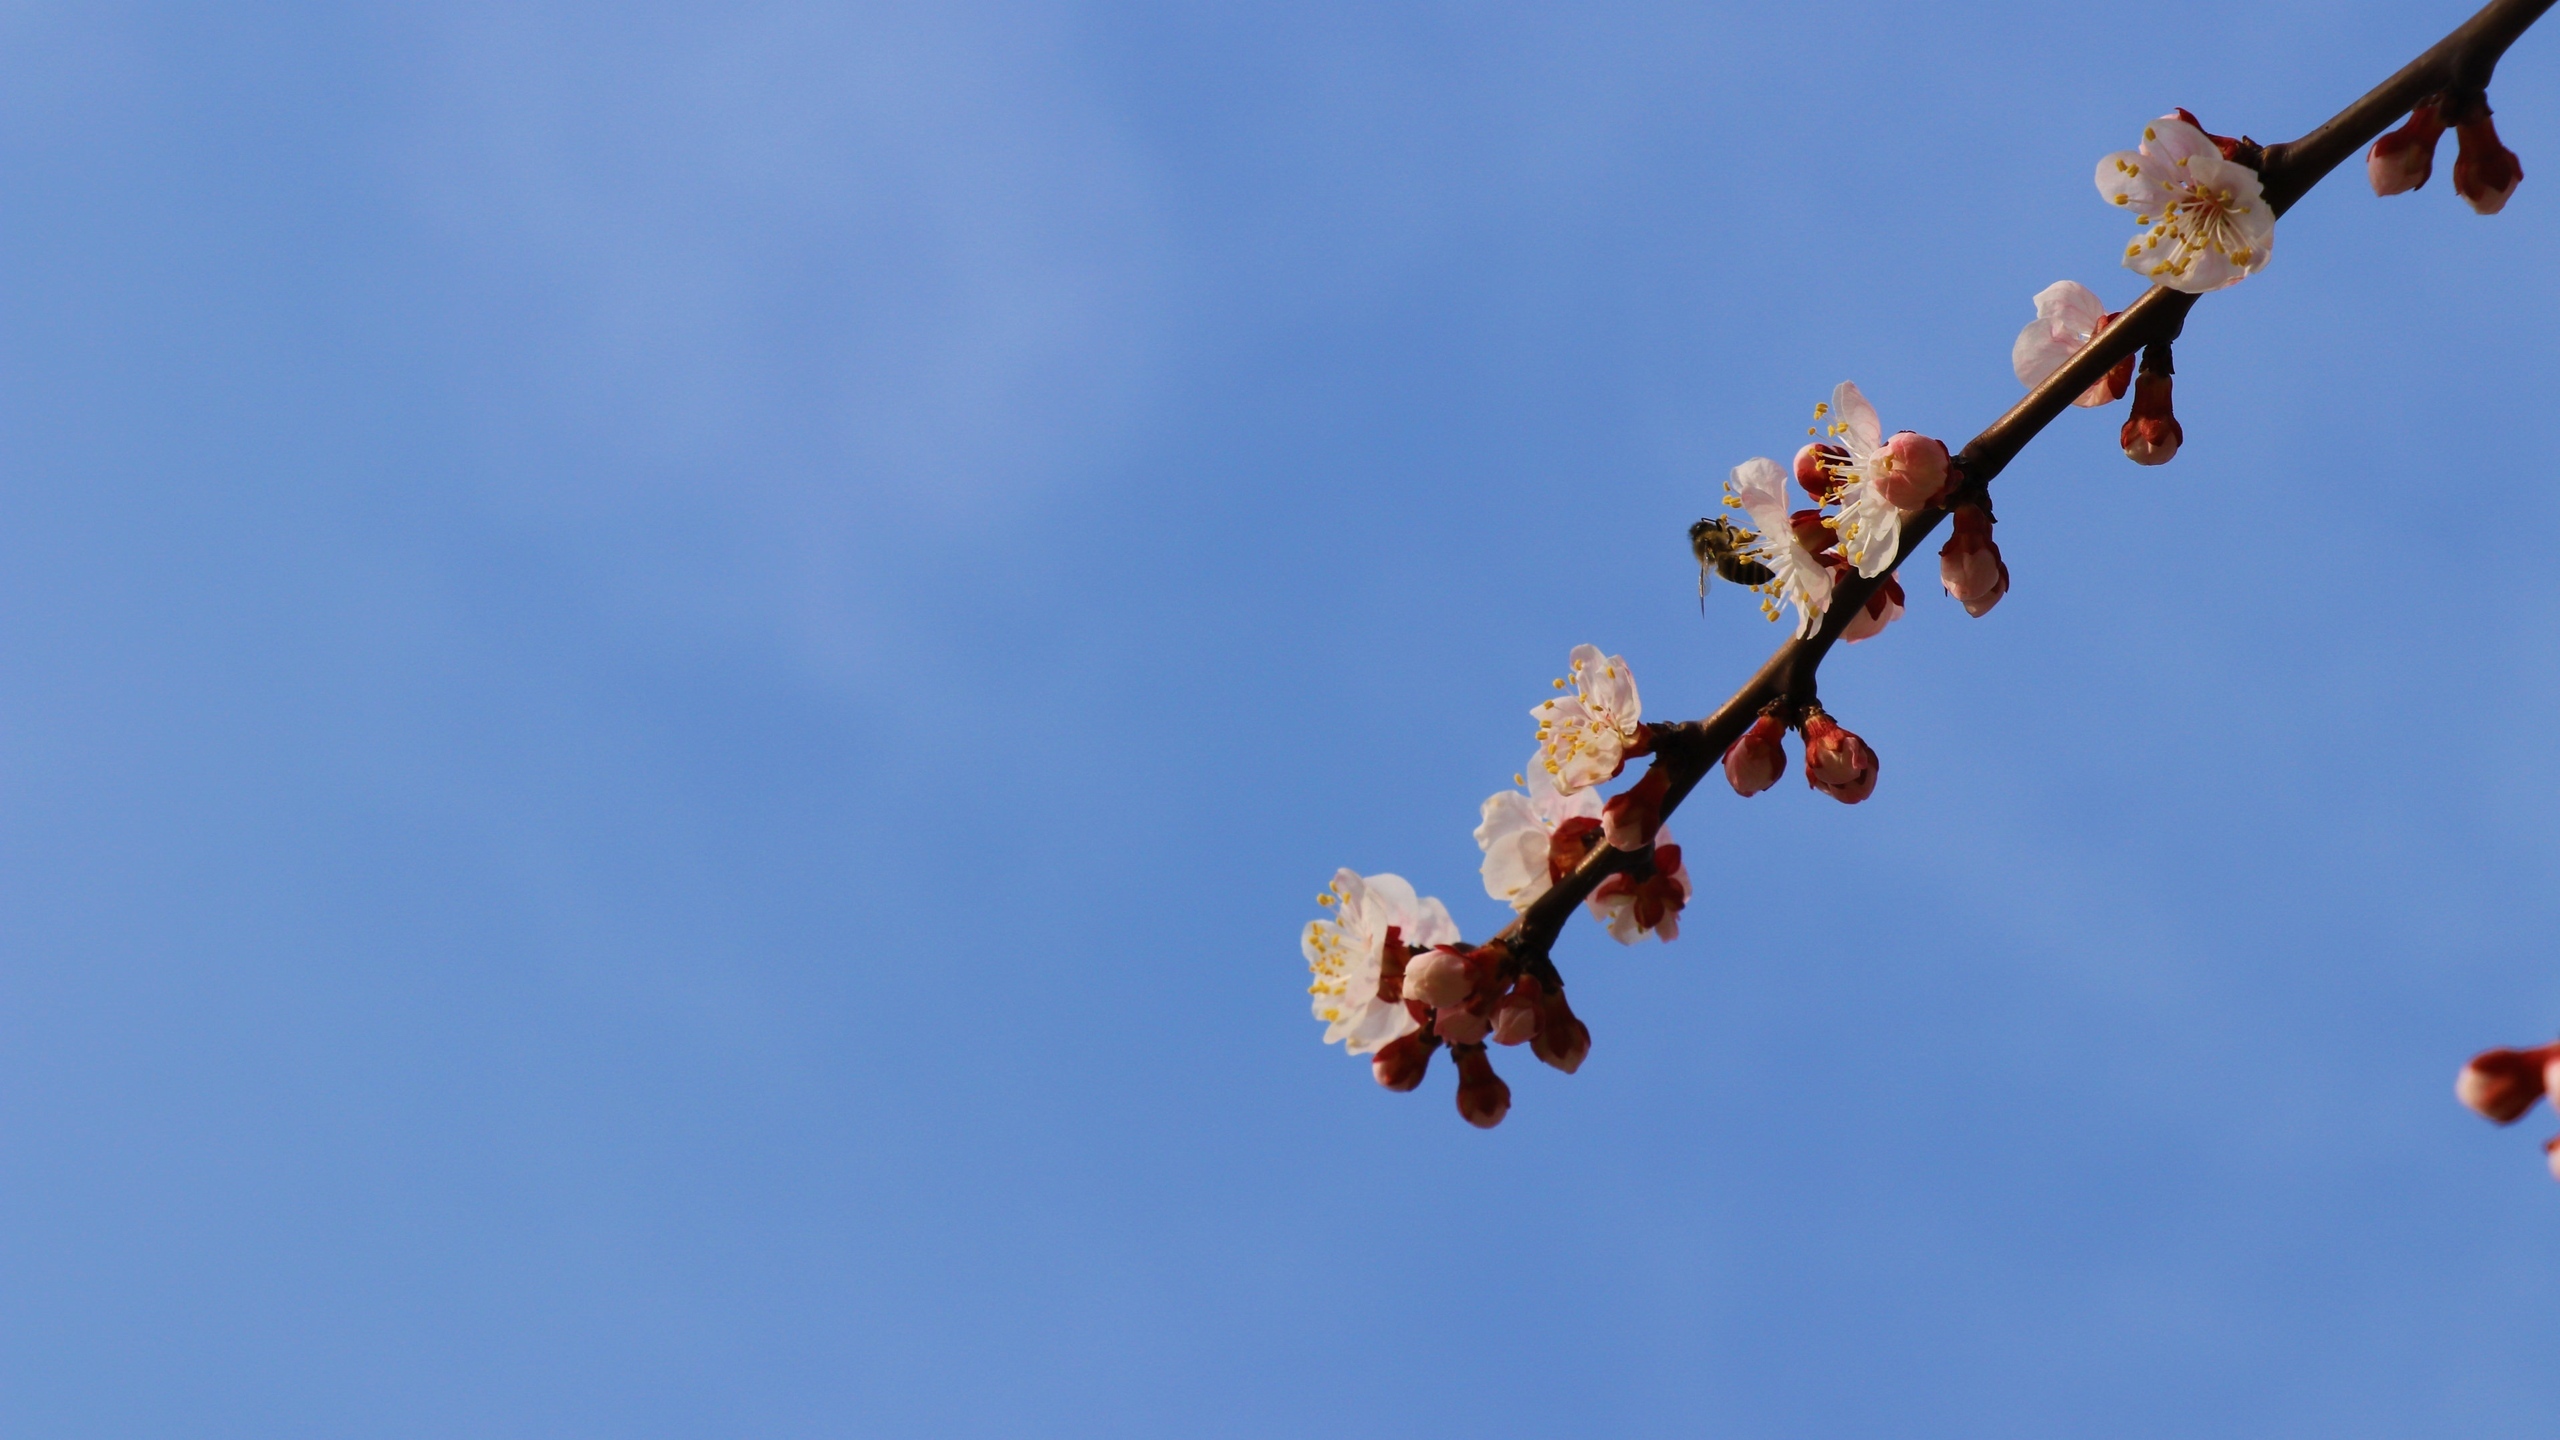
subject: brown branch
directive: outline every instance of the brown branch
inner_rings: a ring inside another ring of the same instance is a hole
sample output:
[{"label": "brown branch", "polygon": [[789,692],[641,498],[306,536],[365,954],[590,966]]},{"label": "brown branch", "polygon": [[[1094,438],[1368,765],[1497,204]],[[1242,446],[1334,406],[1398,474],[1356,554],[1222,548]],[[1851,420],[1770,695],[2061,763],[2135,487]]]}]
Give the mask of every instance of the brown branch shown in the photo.
[{"label": "brown branch", "polygon": [[[2279,217],[2341,162],[2358,153],[2419,101],[2440,93],[2468,97],[2484,90],[2503,52],[2556,0],[2495,0],[2391,77],[2300,139],[2263,148],[2259,163],[2264,197]],[[1816,634],[1787,641],[1720,709],[1703,720],[1652,725],[1653,764],[1664,767],[1668,786],[1661,813],[1674,811],[1764,709],[1777,702],[1800,706],[1815,700],[1818,668],[1843,630],[1879,585],[1925,541],[1948,511],[1934,508],[1907,519],[1894,563],[1873,579],[1845,571]],[[2146,344],[2175,340],[2198,296],[2155,286],[2071,359],[1964,446],[1955,458],[1956,475],[1942,507],[1987,496],[1985,488],[2017,453],[2113,365]],[[1548,952],[1572,914],[1607,876],[1649,864],[1649,854],[1600,847],[1493,939],[1510,950],[1510,967],[1555,976]]]}]

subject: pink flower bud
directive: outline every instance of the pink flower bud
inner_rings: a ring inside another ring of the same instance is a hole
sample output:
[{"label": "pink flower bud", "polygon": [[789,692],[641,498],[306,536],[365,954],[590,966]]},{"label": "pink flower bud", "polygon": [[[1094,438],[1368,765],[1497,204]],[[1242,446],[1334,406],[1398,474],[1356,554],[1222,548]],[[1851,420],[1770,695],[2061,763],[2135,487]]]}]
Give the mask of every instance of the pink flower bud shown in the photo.
[{"label": "pink flower bud", "polygon": [[1992,534],[1992,521],[1976,506],[1963,506],[1954,513],[1953,534],[1940,553],[1942,583],[1948,594],[1959,602],[1971,616],[1978,617],[1990,611],[2009,590],[2009,574]]},{"label": "pink flower bud", "polygon": [[1495,1043],[1514,1046],[1527,1042],[1537,1033],[1540,1013],[1543,1007],[1543,991],[1538,981],[1532,976],[1522,976],[1511,992],[1505,995],[1495,1008],[1492,1036]]},{"label": "pink flower bud", "polygon": [[1804,720],[1805,766],[1809,785],[1846,804],[1860,803],[1872,793],[1878,776],[1878,759],[1864,740],[1818,712]]},{"label": "pink flower bud", "polygon": [[2487,106],[2479,103],[2457,128],[2459,148],[2454,170],[2454,189],[2479,214],[2495,214],[2503,208],[2524,176],[2518,159],[2498,138]]},{"label": "pink flower bud", "polygon": [[1416,1088],[1425,1076],[1431,1055],[1438,1045],[1437,1039],[1426,1031],[1410,1033],[1381,1047],[1372,1055],[1373,1074],[1380,1085],[1393,1091],[1408,1092]]},{"label": "pink flower bud", "polygon": [[1473,991],[1475,982],[1466,951],[1444,946],[1432,950],[1413,960],[1404,976],[1403,993],[1409,999],[1434,1008],[1463,1003]]},{"label": "pink flower bud", "polygon": [[1848,461],[1848,453],[1843,447],[1810,443],[1798,450],[1793,462],[1794,478],[1807,495],[1820,502],[1827,502],[1838,485],[1835,467]]},{"label": "pink flower bud", "polygon": [[2560,1180],[2560,1137],[2555,1137],[2545,1143],[2546,1162],[2555,1180]]},{"label": "pink flower bud", "polygon": [[1724,752],[1723,765],[1729,783],[1737,794],[1748,797],[1766,790],[1783,777],[1788,764],[1783,742],[1786,727],[1773,716],[1763,715]]},{"label": "pink flower bud", "polygon": [[1456,1096],[1457,1107],[1462,1117],[1478,1128],[1490,1129],[1501,1123],[1511,1105],[1509,1088],[1494,1071],[1481,1044],[1453,1048],[1452,1054],[1460,1075]]},{"label": "pink flower bud", "polygon": [[2183,432],[2172,410],[2172,375],[2146,372],[2136,378],[2132,410],[2120,432],[2120,444],[2126,456],[2141,465],[2163,465],[2175,456],[2183,441]]},{"label": "pink flower bud", "polygon": [[1652,765],[1635,786],[1605,802],[1602,819],[1606,843],[1613,848],[1626,851],[1642,850],[1651,844],[1661,824],[1661,807],[1667,791],[1667,776],[1660,764]]},{"label": "pink flower bud", "polygon": [[1590,1050],[1590,1036],[1587,1028],[1573,1013],[1561,990],[1541,998],[1538,1028],[1531,1042],[1533,1054],[1541,1061],[1565,1073],[1576,1072]]},{"label": "pink flower bud", "polygon": [[1905,613],[1905,593],[1896,576],[1887,574],[1843,630],[1840,639],[1845,643],[1857,643],[1881,633],[1887,625]]},{"label": "pink flower bud", "polygon": [[1441,1039],[1452,1045],[1480,1045],[1493,1028],[1491,1017],[1470,1005],[1441,1005],[1434,1014],[1433,1029]]},{"label": "pink flower bud", "polygon": [[2510,1124],[2521,1118],[2546,1091],[2547,1072],[2560,1057],[2560,1045],[2529,1051],[2500,1048],[2480,1053],[2464,1067],[2457,1079],[2456,1094],[2462,1103],[2499,1125]]},{"label": "pink flower bud", "polygon": [[2376,196],[2387,196],[2421,189],[2431,176],[2433,154],[2446,126],[2432,101],[2418,105],[2403,125],[2379,138],[2368,152],[2368,175]]},{"label": "pink flower bud", "polygon": [[1898,509],[1908,512],[1923,509],[1944,490],[1949,470],[1949,454],[1942,441],[1905,430],[1890,437],[1885,443],[1883,472],[1876,480],[1878,492]]}]

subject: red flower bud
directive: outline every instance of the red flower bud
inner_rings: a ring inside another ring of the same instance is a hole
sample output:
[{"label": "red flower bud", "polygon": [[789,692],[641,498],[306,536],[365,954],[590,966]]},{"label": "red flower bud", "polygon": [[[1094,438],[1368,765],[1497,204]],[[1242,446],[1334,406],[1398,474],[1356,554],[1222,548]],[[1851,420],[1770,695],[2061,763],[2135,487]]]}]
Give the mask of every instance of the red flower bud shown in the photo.
[{"label": "red flower bud", "polygon": [[1453,1046],[1452,1054],[1460,1075],[1456,1096],[1457,1108],[1462,1117],[1479,1128],[1490,1129],[1502,1122],[1510,1106],[1510,1090],[1492,1068],[1482,1045]]},{"label": "red flower bud", "polygon": [[1575,816],[1561,822],[1549,838],[1548,864],[1550,883],[1560,883],[1601,843],[1604,833],[1603,821],[1589,816]]},{"label": "red flower bud", "polygon": [[1631,788],[1605,802],[1602,819],[1606,843],[1616,849],[1628,851],[1642,850],[1651,844],[1661,824],[1661,807],[1667,791],[1667,774],[1657,763]]},{"label": "red flower bud", "polygon": [[2172,405],[2173,378],[2170,374],[2145,372],[2137,376],[2131,413],[2120,431],[2120,444],[2126,456],[2139,465],[2163,465],[2175,456],[2183,441],[2183,431],[2174,415]]},{"label": "red flower bud", "polygon": [[2457,126],[2459,148],[2454,170],[2454,189],[2479,214],[2495,214],[2503,208],[2523,177],[2520,161],[2498,138],[2486,103],[2474,106],[2470,117]]},{"label": "red flower bud", "polygon": [[1427,1031],[1419,1031],[1405,1035],[1379,1048],[1372,1057],[1373,1073],[1379,1084],[1392,1091],[1410,1092],[1420,1084],[1426,1073],[1431,1055],[1440,1042]]},{"label": "red flower bud", "polygon": [[2433,155],[2446,126],[2432,101],[2418,105],[2403,125],[2379,138],[2368,152],[2368,175],[2376,196],[2387,196],[2421,189],[2431,176]]},{"label": "red flower bud", "polygon": [[1842,447],[1824,444],[1808,443],[1797,452],[1793,464],[1795,479],[1804,492],[1818,502],[1828,502],[1838,484],[1833,467],[1849,460],[1848,452]]},{"label": "red flower bud", "polygon": [[1954,512],[1952,536],[1940,551],[1942,583],[1947,593],[1961,604],[1971,616],[1978,617],[1990,611],[2009,590],[2009,574],[1992,534],[1992,522],[1977,506],[1963,506]]},{"label": "red flower bud", "polygon": [[1844,803],[1857,804],[1872,794],[1878,774],[1878,759],[1864,740],[1818,712],[1804,720],[1802,731],[1805,742],[1805,769],[1810,786]]},{"label": "red flower bud", "polygon": [[2560,1045],[2529,1051],[2500,1048],[2480,1053],[2464,1067],[2457,1079],[2456,1094],[2462,1103],[2499,1125],[2510,1124],[2521,1118],[2546,1091],[2549,1071],[2560,1058]]},{"label": "red flower bud", "polygon": [[1766,790],[1784,776],[1788,759],[1782,742],[1786,727],[1773,716],[1764,715],[1728,748],[1723,757],[1724,770],[1730,784],[1737,794],[1748,797]]},{"label": "red flower bud", "polygon": [[1590,1049],[1590,1032],[1572,1011],[1563,992],[1559,991],[1541,998],[1538,1025],[1531,1042],[1533,1054],[1541,1061],[1566,1073],[1573,1073],[1582,1064]]},{"label": "red flower bud", "polygon": [[2556,1137],[2545,1143],[2546,1162],[2555,1180],[2560,1180],[2560,1137]]}]

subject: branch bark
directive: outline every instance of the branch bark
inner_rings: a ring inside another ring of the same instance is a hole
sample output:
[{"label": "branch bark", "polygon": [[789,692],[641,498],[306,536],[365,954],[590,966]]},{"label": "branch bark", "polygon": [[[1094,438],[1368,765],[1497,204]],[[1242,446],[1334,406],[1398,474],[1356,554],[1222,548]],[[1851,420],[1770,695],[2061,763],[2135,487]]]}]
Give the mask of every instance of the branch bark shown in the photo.
[{"label": "branch bark", "polygon": [[[1664,816],[1675,810],[1767,706],[1779,702],[1800,705],[1815,700],[1818,669],[1843,630],[1878,586],[1924,543],[1957,502],[1987,496],[1987,486],[2020,450],[2112,366],[2144,345],[2176,339],[2199,296],[2154,286],[2076,355],[1965,445],[1955,458],[1960,474],[1945,502],[1905,522],[1893,566],[1870,580],[1846,571],[1817,634],[1787,640],[1725,704],[1705,719],[1652,726],[1653,764],[1665,768]],[[2439,94],[2469,96],[2484,91],[2503,52],[2556,0],[2494,0],[2388,79],[2300,138],[2264,148],[2259,166],[2264,196],[2279,217],[2341,163],[2359,153],[2422,99]],[[1603,846],[1491,940],[1510,951],[1510,967],[1537,973],[1559,984],[1548,952],[1575,911],[1607,876],[1649,864],[1649,852],[1620,851]]]}]

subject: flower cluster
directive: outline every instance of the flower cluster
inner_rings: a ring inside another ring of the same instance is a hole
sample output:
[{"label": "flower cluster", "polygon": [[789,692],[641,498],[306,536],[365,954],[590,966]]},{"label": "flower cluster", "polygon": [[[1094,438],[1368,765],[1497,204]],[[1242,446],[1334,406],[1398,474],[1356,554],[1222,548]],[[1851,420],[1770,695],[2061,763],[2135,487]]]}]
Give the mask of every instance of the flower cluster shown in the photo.
[{"label": "flower cluster", "polygon": [[2448,126],[2456,130],[2459,145],[2454,174],[2454,190],[2480,215],[2500,212],[2523,178],[2520,161],[2498,138],[2485,97],[2475,94],[2459,99],[2432,97],[2415,106],[2405,124],[2378,139],[2367,154],[2369,180],[2378,197],[2421,189],[2431,176],[2437,143]]},{"label": "flower cluster", "polygon": [[[1545,957],[1518,957],[1502,939],[1469,948],[1439,900],[1418,896],[1402,877],[1342,871],[1319,900],[1332,914],[1307,925],[1301,944],[1312,972],[1313,1013],[1350,1054],[1371,1054],[1374,1077],[1385,1087],[1405,1092],[1422,1083],[1432,1054],[1446,1045],[1459,1071],[1458,1109],[1469,1122],[1489,1129],[1509,1112],[1509,1089],[1493,1070],[1486,1046],[1528,1044],[1538,1058],[1568,1073],[1578,1069],[1590,1046],[1589,1032],[1566,1003],[1562,981]],[[1561,694],[1532,707],[1537,749],[1514,785],[1484,801],[1475,833],[1487,895],[1524,913],[1605,847],[1625,857],[1584,897],[1592,914],[1621,943],[1674,939],[1693,888],[1678,846],[1662,824],[1669,793],[1666,773],[1655,764],[1613,796],[1599,790],[1653,750],[1636,682],[1624,658],[1585,644],[1571,652]]]},{"label": "flower cluster", "polygon": [[1871,638],[1904,613],[1905,593],[1889,571],[1898,558],[1904,522],[1939,502],[1955,478],[1955,464],[1941,441],[1906,430],[1886,435],[1873,406],[1853,382],[1838,384],[1830,401],[1816,405],[1812,439],[1794,458],[1791,476],[1813,503],[1806,509],[1790,509],[1786,488],[1791,472],[1766,457],[1753,457],[1732,469],[1722,502],[1749,515],[1757,531],[1746,531],[1745,557],[1765,568],[1772,578],[1761,586],[1764,614],[1775,620],[1784,604],[1796,610],[1796,635],[1807,638],[1818,631],[1838,585],[1851,571],[1864,578],[1884,577],[1840,633],[1849,644]]},{"label": "flower cluster", "polygon": [[1748,798],[1769,788],[1785,775],[1788,761],[1783,739],[1790,728],[1798,729],[1803,739],[1806,778],[1809,786],[1847,804],[1857,804],[1873,793],[1880,763],[1871,747],[1859,736],[1835,723],[1818,704],[1807,704],[1792,724],[1781,717],[1784,705],[1764,714],[1725,751],[1722,761],[1727,780],[1736,793]]},{"label": "flower cluster", "polygon": [[[2517,1122],[2547,1093],[2560,1105],[2560,1042],[2531,1050],[2493,1049],[2474,1057],[2457,1076],[2456,1093],[2461,1102],[2501,1126]],[[2545,1143],[2546,1157],[2555,1179],[2560,1179],[2560,1136]]]}]

